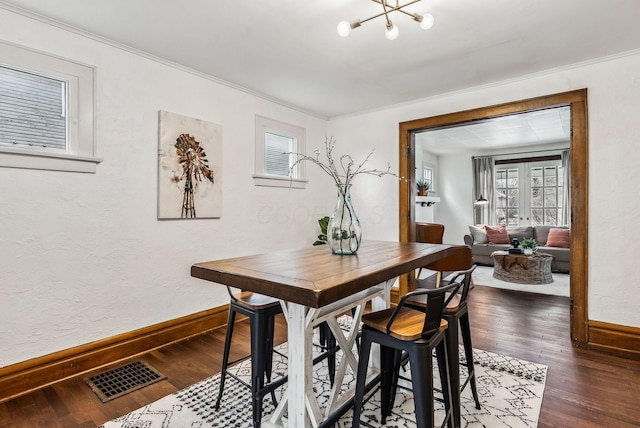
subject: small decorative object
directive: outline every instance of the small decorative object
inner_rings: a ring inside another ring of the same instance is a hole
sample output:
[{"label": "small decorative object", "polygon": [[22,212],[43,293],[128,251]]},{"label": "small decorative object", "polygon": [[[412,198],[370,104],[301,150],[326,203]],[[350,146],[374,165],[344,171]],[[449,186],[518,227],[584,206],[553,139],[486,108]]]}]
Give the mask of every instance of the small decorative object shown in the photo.
[{"label": "small decorative object", "polygon": [[430,187],[430,183],[424,180],[418,180],[416,183],[418,190],[418,196],[425,196],[427,193]]},{"label": "small decorative object", "polygon": [[319,223],[321,233],[318,235],[317,239],[313,244],[314,246],[327,244],[327,229],[330,218],[329,216],[325,216],[318,220],[318,225]]},{"label": "small decorative object", "polygon": [[160,110],[159,123],[158,214],[158,219],[197,218],[219,218],[221,214],[221,186],[218,177],[221,164],[221,126],[216,124]]},{"label": "small decorative object", "polygon": [[511,244],[513,248],[518,248],[520,244],[519,240],[517,238],[513,238],[511,241]]},{"label": "small decorative object", "polygon": [[338,197],[335,210],[329,220],[326,232],[327,242],[333,254],[345,255],[356,254],[361,242],[362,231],[358,218],[351,202],[350,193],[351,184],[354,177],[361,174],[374,175],[380,177],[384,175],[396,175],[390,171],[390,164],[386,171],[375,169],[366,169],[364,166],[374,152],[372,150],[358,166],[350,155],[341,155],[337,163],[334,159],[333,154],[335,141],[332,137],[325,140],[326,161],[320,160],[320,150],[314,150],[315,157],[293,152],[288,153],[297,157],[296,161],[291,165],[290,172],[301,162],[308,161],[316,165],[333,178],[338,190]]},{"label": "small decorative object", "polygon": [[534,253],[537,247],[537,242],[535,239],[531,238],[527,238],[522,241],[520,245],[524,250],[524,254],[530,255]]}]

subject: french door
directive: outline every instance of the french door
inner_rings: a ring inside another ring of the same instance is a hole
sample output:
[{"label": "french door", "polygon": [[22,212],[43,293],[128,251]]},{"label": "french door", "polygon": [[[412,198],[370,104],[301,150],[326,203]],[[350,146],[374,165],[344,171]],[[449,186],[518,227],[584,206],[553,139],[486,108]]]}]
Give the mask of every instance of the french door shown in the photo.
[{"label": "french door", "polygon": [[563,189],[563,170],[561,160],[552,160],[539,162],[525,162],[496,165],[494,173],[495,181],[495,197],[496,217],[499,224],[505,224],[509,226],[526,225],[560,225],[562,221]]}]

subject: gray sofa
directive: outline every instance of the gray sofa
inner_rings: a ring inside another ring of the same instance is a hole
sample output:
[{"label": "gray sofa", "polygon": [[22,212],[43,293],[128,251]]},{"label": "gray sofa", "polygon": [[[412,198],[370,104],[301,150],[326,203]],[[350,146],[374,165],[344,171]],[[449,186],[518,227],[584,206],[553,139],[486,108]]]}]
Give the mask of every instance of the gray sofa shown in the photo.
[{"label": "gray sofa", "polygon": [[[546,247],[548,233],[551,228],[561,228],[565,229],[568,227],[556,226],[512,226],[506,228],[510,239],[516,238],[520,241],[526,238],[532,238],[536,240],[538,244],[537,251],[546,253],[554,256],[552,264],[552,271],[556,272],[569,273],[570,265],[570,248]],[[508,244],[481,243],[486,241],[486,233],[483,238],[484,229],[470,225],[470,234],[464,236],[464,242],[471,247],[474,260],[476,264],[493,266],[494,262],[490,256],[492,252],[500,250],[506,250],[512,246]]]}]

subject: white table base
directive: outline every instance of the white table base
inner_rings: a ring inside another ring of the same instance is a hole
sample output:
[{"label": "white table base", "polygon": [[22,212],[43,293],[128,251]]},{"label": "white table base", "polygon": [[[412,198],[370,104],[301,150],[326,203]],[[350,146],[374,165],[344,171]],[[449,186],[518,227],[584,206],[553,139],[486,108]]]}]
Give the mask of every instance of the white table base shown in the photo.
[{"label": "white table base", "polygon": [[[288,386],[273,414],[263,421],[263,427],[317,428],[319,424],[354,396],[354,387],[341,394],[343,380],[348,367],[357,374],[358,357],[354,352],[355,342],[366,303],[372,301],[372,310],[376,311],[390,307],[390,289],[396,278],[320,308],[311,308],[295,303],[280,301],[288,324],[288,342],[289,346],[288,365]],[[312,341],[314,328],[326,320],[343,353],[340,363],[336,370],[335,380],[327,407],[321,408],[318,403],[312,385],[313,374],[312,359],[313,345]],[[338,324],[337,318],[354,307],[356,308],[352,323],[348,331],[344,332]],[[375,355],[371,359],[374,365],[369,375],[372,379],[380,369],[374,366],[379,360]],[[287,424],[283,423],[284,410],[287,409]],[[380,349],[375,349],[371,352],[378,353]]]}]

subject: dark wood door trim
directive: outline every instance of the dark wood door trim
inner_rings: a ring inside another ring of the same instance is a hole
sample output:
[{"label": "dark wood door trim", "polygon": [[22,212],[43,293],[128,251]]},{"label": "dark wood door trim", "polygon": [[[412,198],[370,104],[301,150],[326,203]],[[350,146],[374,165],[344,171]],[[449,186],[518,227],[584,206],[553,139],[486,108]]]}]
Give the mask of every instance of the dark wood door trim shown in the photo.
[{"label": "dark wood door trim", "polygon": [[[403,122],[399,124],[399,174],[407,180],[400,180],[399,189],[399,238],[401,242],[409,242],[414,240],[415,212],[415,195],[413,191],[415,179],[415,133],[430,128],[459,124],[528,111],[566,105],[571,106],[571,123],[572,127],[571,148],[571,262],[571,312],[570,323],[571,337],[575,345],[586,346],[588,341],[588,301],[587,296],[588,248],[588,146],[587,103],[587,88],[491,106]],[[405,275],[400,279],[400,295],[405,293],[410,289],[412,277]]]}]

